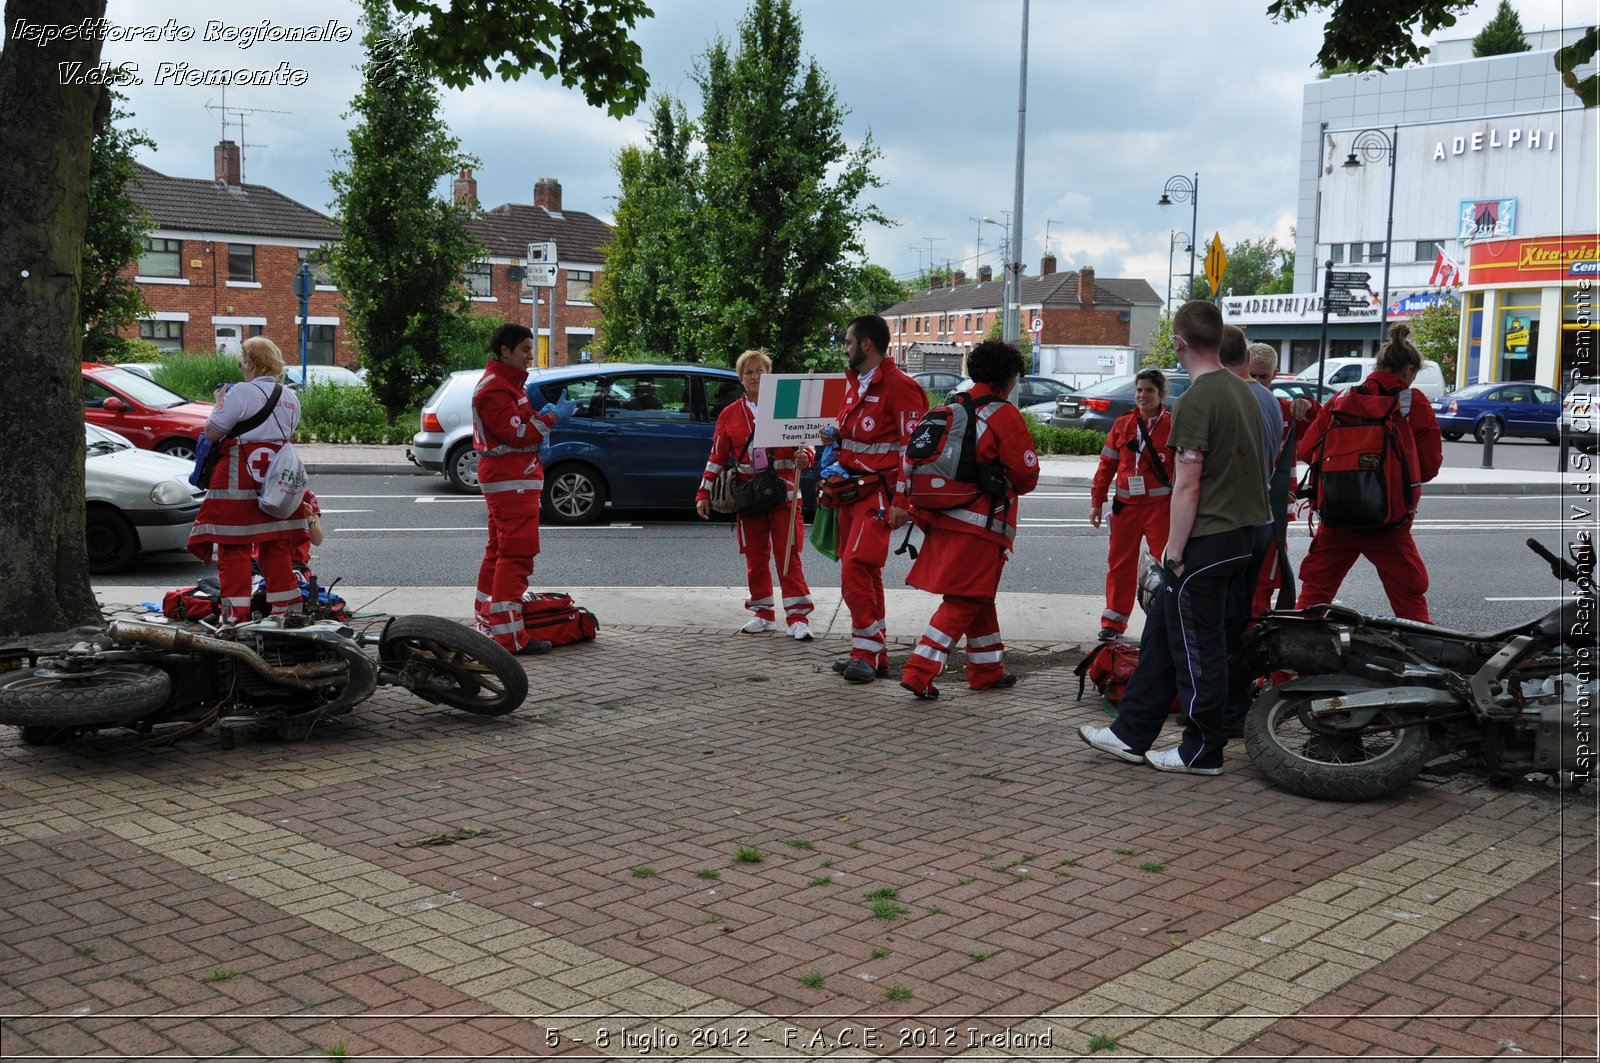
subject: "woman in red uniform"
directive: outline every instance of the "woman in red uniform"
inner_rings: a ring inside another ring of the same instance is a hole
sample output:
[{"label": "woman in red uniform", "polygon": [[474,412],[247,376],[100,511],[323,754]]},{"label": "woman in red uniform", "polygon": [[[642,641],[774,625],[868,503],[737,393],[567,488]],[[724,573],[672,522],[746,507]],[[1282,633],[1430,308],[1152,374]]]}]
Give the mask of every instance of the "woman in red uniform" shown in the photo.
[{"label": "woman in red uniform", "polygon": [[737,359],[735,367],[744,388],[744,398],[725,407],[718,418],[711,451],[694,504],[701,519],[709,519],[711,487],[718,474],[731,464],[737,467],[739,479],[748,481],[770,465],[787,485],[789,501],[765,513],[735,518],[740,553],[745,556],[749,597],[744,606],[754,614],[740,630],[755,635],[777,628],[771,567],[774,558],[778,559],[779,583],[788,635],[802,641],[813,637],[807,618],[814,608],[801,563],[801,548],[805,537],[798,483],[799,472],[812,464],[812,450],[807,447],[762,448],[752,445],[761,377],[772,369],[771,357],[764,350],[747,350]]},{"label": "woman in red uniform", "polygon": [[[1006,481],[1004,495],[982,493],[963,507],[927,511],[913,505],[910,516],[924,532],[924,542],[905,581],[909,585],[944,597],[903,669],[901,685],[919,699],[930,700],[940,696],[934,681],[943,671],[950,651],[965,634],[967,659],[966,676],[970,689],[1005,689],[1016,685],[1016,675],[1005,670],[995,599],[1004,564],[1010,557],[1017,529],[1018,497],[1033,490],[1039,478],[1039,464],[1025,418],[1013,404],[1003,401],[983,405],[972,412],[977,421],[976,459],[980,465],[998,466]],[[1004,400],[1026,368],[1018,349],[1000,341],[984,341],[971,350],[966,370],[974,381],[971,398],[997,397]]]},{"label": "woman in red uniform", "polygon": [[1136,374],[1135,409],[1119,417],[1109,433],[1092,486],[1090,520],[1093,527],[1101,527],[1104,507],[1114,480],[1115,490],[1110,526],[1109,564],[1106,580],[1106,602],[1099,639],[1110,642],[1126,631],[1134,602],[1139,573],[1140,541],[1146,542],[1151,557],[1160,558],[1168,536],[1172,465],[1167,443],[1173,418],[1163,405],[1166,381],[1160,369],[1146,369]]},{"label": "woman in red uniform", "polygon": [[[258,336],[243,341],[240,361],[244,382],[225,391],[206,423],[204,433],[221,451],[207,483],[207,492],[188,540],[188,549],[201,561],[210,561],[215,550],[223,621],[235,623],[249,620],[252,585],[252,549],[256,552],[266,585],[265,596],[272,615],[301,613],[302,599],[291,561],[292,545],[307,535],[306,521],[299,513],[285,520],[269,516],[257,505],[261,484],[275,454],[291,439],[300,418],[300,403],[294,391],[274,383],[285,367],[280,351],[271,340]],[[269,407],[270,411],[258,425],[230,439],[229,431]]]}]

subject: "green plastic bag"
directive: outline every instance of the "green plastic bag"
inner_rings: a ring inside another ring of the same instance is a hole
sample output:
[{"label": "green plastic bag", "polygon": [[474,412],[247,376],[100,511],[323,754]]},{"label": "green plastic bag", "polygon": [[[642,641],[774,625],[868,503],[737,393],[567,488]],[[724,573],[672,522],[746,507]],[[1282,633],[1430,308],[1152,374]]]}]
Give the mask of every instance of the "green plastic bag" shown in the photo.
[{"label": "green plastic bag", "polygon": [[836,509],[819,506],[815,511],[809,533],[809,540],[816,550],[831,561],[838,562],[838,522]]}]

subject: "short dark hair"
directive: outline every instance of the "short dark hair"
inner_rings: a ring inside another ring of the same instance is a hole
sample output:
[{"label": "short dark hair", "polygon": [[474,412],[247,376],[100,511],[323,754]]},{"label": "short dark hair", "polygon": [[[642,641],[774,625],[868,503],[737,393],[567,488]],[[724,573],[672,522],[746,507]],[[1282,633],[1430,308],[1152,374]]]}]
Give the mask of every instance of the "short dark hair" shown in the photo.
[{"label": "short dark hair", "polygon": [[1375,366],[1378,370],[1398,373],[1407,368],[1420,372],[1423,362],[1420,352],[1409,340],[1410,326],[1401,322],[1389,326],[1389,338],[1379,351]]},{"label": "short dark hair", "polygon": [[890,342],[890,330],[885,318],[875,314],[869,314],[855,317],[846,328],[853,329],[857,340],[867,340],[871,342],[879,354],[887,354]]},{"label": "short dark hair", "polygon": [[1202,351],[1215,352],[1219,349],[1223,325],[1221,312],[1213,303],[1203,300],[1193,300],[1183,304],[1175,314],[1172,323],[1172,332],[1182,337],[1188,345]]},{"label": "short dark hair", "polygon": [[1159,368],[1148,368],[1139,371],[1136,375],[1136,384],[1141,381],[1150,381],[1164,397],[1167,389],[1165,375]]},{"label": "short dark hair", "polygon": [[499,358],[502,348],[515,349],[522,341],[533,337],[533,331],[527,326],[515,323],[504,323],[496,328],[489,341],[489,352],[491,356]]},{"label": "short dark hair", "polygon": [[976,345],[967,355],[967,373],[975,382],[993,385],[1005,384],[1026,372],[1026,364],[1017,347],[999,340],[985,340]]},{"label": "short dark hair", "polygon": [[1246,337],[1242,329],[1230,324],[1225,324],[1222,328],[1221,340],[1218,350],[1220,363],[1225,366],[1239,366],[1246,364],[1248,348]]}]

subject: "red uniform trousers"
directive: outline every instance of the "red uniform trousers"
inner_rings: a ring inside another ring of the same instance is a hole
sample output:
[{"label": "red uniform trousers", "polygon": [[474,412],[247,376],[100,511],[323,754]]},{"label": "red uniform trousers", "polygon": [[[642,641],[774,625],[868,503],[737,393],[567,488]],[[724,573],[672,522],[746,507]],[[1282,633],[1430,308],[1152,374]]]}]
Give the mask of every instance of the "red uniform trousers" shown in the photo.
[{"label": "red uniform trousers", "polygon": [[923,546],[907,578],[907,584],[943,595],[943,599],[902,670],[902,681],[914,690],[925,691],[944,671],[950,650],[965,634],[968,684],[972,689],[986,689],[1004,677],[1004,648],[994,601],[1006,557],[1006,548],[986,538],[940,528],[926,529]]},{"label": "red uniform trousers", "polygon": [[305,520],[301,516],[280,520],[266,515],[258,506],[260,478],[283,442],[226,439],[217,444],[222,454],[210,476],[208,488],[189,538],[188,549],[201,561],[209,561],[215,552],[223,619],[239,623],[250,619],[253,584],[252,553],[258,555],[269,611],[275,615],[302,612],[303,601],[291,560],[294,544],[307,534]]},{"label": "red uniform trousers", "polygon": [[839,558],[841,565],[841,596],[851,615],[852,639],[851,658],[862,659],[875,667],[887,665],[885,617],[886,611],[882,571],[887,559],[891,535],[884,510],[889,505],[889,492],[881,490],[864,495],[857,500],[836,510],[839,524]]},{"label": "red uniform trousers", "polygon": [[1427,571],[1407,526],[1381,531],[1359,531],[1318,527],[1300,571],[1301,589],[1296,608],[1331,602],[1357,557],[1365,557],[1376,568],[1395,617],[1427,623],[1431,622],[1425,598],[1429,583]]},{"label": "red uniform trousers", "polygon": [[528,490],[495,492],[487,489],[484,496],[488,509],[488,540],[477,580],[476,609],[479,621],[492,639],[512,653],[520,651],[529,640],[523,625],[523,599],[539,548],[539,508],[541,492]]},{"label": "red uniform trousers", "polygon": [[241,623],[250,619],[253,582],[252,555],[256,557],[266,585],[265,597],[272,615],[299,613],[303,611],[303,600],[291,559],[293,543],[278,538],[253,545],[216,543],[216,561],[224,618]]},{"label": "red uniform trousers", "polygon": [[1108,569],[1106,579],[1106,608],[1102,614],[1101,624],[1120,633],[1126,631],[1134,603],[1139,575],[1140,543],[1145,541],[1152,556],[1160,559],[1169,534],[1170,496],[1162,496],[1154,501],[1125,504],[1119,513],[1113,513],[1109,518],[1110,539]]},{"label": "red uniform trousers", "polygon": [[1268,545],[1262,561],[1252,602],[1252,616],[1260,616],[1273,608],[1275,593],[1282,583],[1277,538],[1275,534]]},{"label": "red uniform trousers", "polygon": [[[803,521],[798,504],[785,504],[763,514],[740,517],[735,521],[739,548],[745,559],[750,597],[744,605],[757,616],[770,621],[775,619],[772,572],[774,558],[779,569],[779,584],[783,593],[782,604],[787,624],[803,621],[814,609],[801,560],[801,546],[805,538]],[[785,573],[782,559],[788,536],[789,564]],[[790,519],[791,533],[786,530],[786,514]]]}]

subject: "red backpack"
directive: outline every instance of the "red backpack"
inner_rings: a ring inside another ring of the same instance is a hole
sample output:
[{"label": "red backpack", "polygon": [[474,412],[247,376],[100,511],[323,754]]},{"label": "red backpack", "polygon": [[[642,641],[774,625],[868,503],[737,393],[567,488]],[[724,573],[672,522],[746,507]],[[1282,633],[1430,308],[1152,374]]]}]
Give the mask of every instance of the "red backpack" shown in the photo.
[{"label": "red backpack", "polygon": [[1405,386],[1397,392],[1365,391],[1355,388],[1339,393],[1329,405],[1330,422],[1310,461],[1306,479],[1300,486],[1300,497],[1309,497],[1323,524],[1330,528],[1372,531],[1402,526],[1415,512],[1420,489],[1420,465],[1414,436],[1407,422],[1414,391]]},{"label": "red backpack", "polygon": [[525,631],[530,638],[546,641],[558,646],[595,639],[599,624],[593,613],[576,605],[570,595],[558,592],[537,593],[530,591],[523,595],[523,619]]},{"label": "red backpack", "polygon": [[[1102,696],[1103,708],[1109,715],[1116,716],[1127,686],[1140,661],[1140,649],[1137,643],[1115,640],[1097,644],[1073,670],[1080,680],[1078,699],[1082,699],[1086,683],[1091,681]],[[1168,714],[1179,713],[1179,702],[1175,695]]]},{"label": "red backpack", "polygon": [[913,505],[926,510],[950,509],[968,504],[984,494],[1002,498],[1006,488],[1004,474],[995,463],[980,463],[977,458],[978,425],[991,405],[1003,404],[1008,400],[998,396],[974,397],[969,391],[951,395],[946,404],[932,408],[919,420],[905,447],[905,461],[909,484],[909,500]]}]

